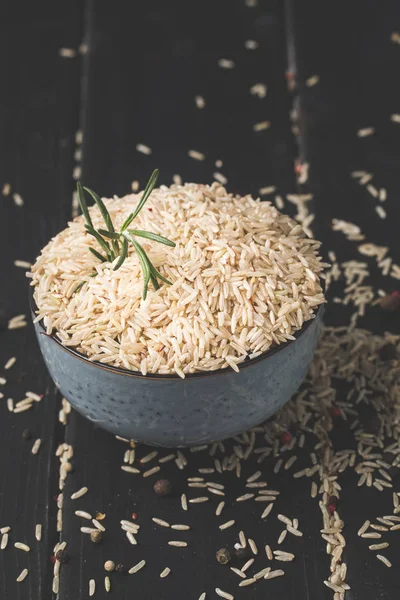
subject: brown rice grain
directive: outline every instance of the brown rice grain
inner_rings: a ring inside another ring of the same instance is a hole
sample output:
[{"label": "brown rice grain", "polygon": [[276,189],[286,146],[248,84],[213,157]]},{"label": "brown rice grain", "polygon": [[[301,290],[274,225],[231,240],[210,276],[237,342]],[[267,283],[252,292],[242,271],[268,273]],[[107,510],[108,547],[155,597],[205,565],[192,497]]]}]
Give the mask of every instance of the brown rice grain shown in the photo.
[{"label": "brown rice grain", "polygon": [[385,557],[383,555],[377,554],[376,557],[378,559],[384,564],[388,567],[391,567],[392,565],[392,563]]},{"label": "brown rice grain", "polygon": [[129,574],[135,574],[145,566],[146,562],[145,560],[141,560],[128,571]]},{"label": "brown rice grain", "polygon": [[23,569],[19,575],[16,580],[17,582],[21,582],[27,577],[28,573],[28,569],[26,568],[24,569]]}]

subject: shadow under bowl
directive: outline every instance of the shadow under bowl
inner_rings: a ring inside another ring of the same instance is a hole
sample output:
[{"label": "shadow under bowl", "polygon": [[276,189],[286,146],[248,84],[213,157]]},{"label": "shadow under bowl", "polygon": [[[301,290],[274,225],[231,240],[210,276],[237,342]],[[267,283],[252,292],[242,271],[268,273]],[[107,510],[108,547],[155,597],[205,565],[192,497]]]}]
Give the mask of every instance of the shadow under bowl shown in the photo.
[{"label": "shadow under bowl", "polygon": [[[48,336],[41,322],[34,324],[39,345],[51,377],[62,394],[78,412],[100,427],[120,436],[149,444],[167,447],[194,446],[228,438],[263,422],[281,408],[299,388],[311,365],[322,322],[323,304],[316,311],[315,318],[305,323],[301,330],[297,332],[295,340],[284,343],[251,360],[243,362],[238,373],[229,368],[213,371],[190,374],[183,379],[176,375],[164,375],[152,374],[144,376],[140,373],[89,361],[83,354],[62,345],[55,335]],[[32,317],[35,318],[35,304],[31,290],[30,298]]]}]

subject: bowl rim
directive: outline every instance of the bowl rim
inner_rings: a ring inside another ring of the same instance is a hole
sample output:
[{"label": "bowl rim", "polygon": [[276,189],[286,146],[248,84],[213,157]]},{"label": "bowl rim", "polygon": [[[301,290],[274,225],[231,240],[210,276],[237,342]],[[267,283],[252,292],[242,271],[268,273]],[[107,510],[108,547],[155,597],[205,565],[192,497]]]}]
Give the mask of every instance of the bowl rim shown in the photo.
[{"label": "bowl rim", "polygon": [[[44,335],[48,338],[52,339],[60,348],[71,355],[87,364],[117,374],[151,381],[152,380],[184,381],[199,378],[231,374],[233,373],[238,375],[244,370],[278,353],[297,341],[309,328],[316,319],[322,315],[326,301],[326,297],[324,302],[317,306],[312,318],[305,322],[301,328],[293,334],[295,340],[289,340],[271,348],[265,352],[254,358],[246,360],[239,364],[240,372],[236,373],[233,369],[226,367],[210,371],[201,371],[193,373],[186,373],[184,379],[177,374],[169,374],[149,373],[145,375],[137,371],[127,369],[104,364],[97,361],[92,361],[85,355],[71,347],[65,346],[57,337],[54,333],[47,334],[42,320],[35,323],[42,331],[39,331],[39,335]],[[32,319],[35,317],[35,311],[37,307],[33,294],[34,286],[31,285],[29,291],[29,302]],[[325,293],[325,280],[321,279],[322,292]]]}]

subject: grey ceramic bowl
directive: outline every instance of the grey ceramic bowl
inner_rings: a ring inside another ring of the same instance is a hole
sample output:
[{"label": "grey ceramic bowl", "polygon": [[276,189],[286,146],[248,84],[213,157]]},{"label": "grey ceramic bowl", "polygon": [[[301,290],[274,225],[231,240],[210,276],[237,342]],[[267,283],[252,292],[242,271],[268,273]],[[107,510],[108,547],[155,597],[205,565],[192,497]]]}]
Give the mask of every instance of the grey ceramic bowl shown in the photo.
[{"label": "grey ceramic bowl", "polygon": [[[115,434],[150,444],[168,447],[190,446],[228,438],[262,422],[284,405],[298,389],[311,364],[322,321],[323,306],[319,306],[314,319],[307,322],[296,336],[296,340],[285,343],[252,360],[242,363],[238,374],[229,368],[210,372],[190,374],[183,381],[178,375],[147,375],[90,361],[80,353],[62,345],[55,336],[47,335],[41,323],[35,323],[37,337],[46,365],[55,384],[76,410],[97,425]],[[31,306],[33,317],[35,307],[31,293]]]}]

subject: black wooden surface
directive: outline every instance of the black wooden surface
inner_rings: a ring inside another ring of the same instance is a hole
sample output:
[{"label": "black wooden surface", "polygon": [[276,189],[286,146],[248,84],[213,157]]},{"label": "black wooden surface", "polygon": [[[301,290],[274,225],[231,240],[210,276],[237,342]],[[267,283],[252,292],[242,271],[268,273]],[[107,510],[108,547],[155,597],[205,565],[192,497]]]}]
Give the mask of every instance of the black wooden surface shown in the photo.
[{"label": "black wooden surface", "polygon": [[[19,193],[25,202],[23,207],[15,206],[11,196],[0,198],[0,244],[2,255],[0,294],[2,329],[4,320],[28,311],[26,291],[27,283],[23,269],[13,267],[14,259],[31,260],[47,240],[63,227],[71,212],[74,137],[78,124],[79,83],[80,67],[76,61],[65,62],[57,55],[61,46],[77,46],[81,37],[81,7],[79,2],[58,3],[44,2],[39,6],[23,2],[6,2],[0,9],[0,71],[1,75],[0,124],[0,181],[10,183],[13,192]],[[5,396],[0,402],[0,527],[11,526],[10,548],[0,553],[0,597],[9,600],[36,600],[51,597],[51,565],[49,561],[49,548],[56,542],[55,505],[53,498],[58,486],[58,460],[54,455],[56,445],[63,435],[58,420],[59,398],[38,353],[33,331],[31,327],[14,331],[2,331],[0,345],[1,369],[8,358],[15,355],[18,359],[14,367],[6,373],[7,385],[1,390]],[[28,389],[45,396],[30,412],[12,415],[6,409],[6,397],[21,400]],[[31,553],[10,550],[14,541],[24,541],[32,547]],[[23,587],[14,581],[25,566],[30,574]],[[36,438],[44,438],[39,456],[31,455],[31,448]],[[43,523],[43,542],[35,542],[34,529],[37,523]],[[26,427],[31,431],[32,439],[23,443],[21,435]]]},{"label": "black wooden surface", "polygon": [[[400,112],[400,47],[390,42],[391,31],[400,30],[400,11],[396,3],[355,2],[344,11],[313,1],[283,4],[277,0],[260,0],[255,8],[240,0],[206,0],[196,5],[181,0],[138,3],[93,1],[82,3],[6,3],[2,8],[0,70],[3,85],[0,103],[0,183],[7,182],[26,200],[23,207],[15,206],[10,196],[0,199],[0,243],[4,257],[0,300],[5,319],[27,311],[27,284],[22,270],[12,266],[15,259],[32,260],[49,238],[62,228],[70,217],[76,129],[83,126],[83,181],[104,195],[129,193],[132,180],[144,182],[154,167],[161,168],[161,182],[168,184],[177,173],[185,180],[209,182],[217,170],[224,174],[232,191],[257,193],[259,188],[274,184],[281,195],[297,190],[293,167],[296,158],[310,163],[310,177],[303,191],[313,191],[314,231],[341,260],[358,257],[355,246],[330,228],[332,217],[356,222],[373,242],[390,246],[391,255],[399,263],[398,225],[400,216],[398,171],[400,125],[391,122],[390,114]],[[15,354],[19,361],[8,373],[0,408],[0,527],[11,525],[10,546],[0,553],[0,587],[2,600],[42,600],[51,598],[52,548],[59,538],[55,520],[59,462],[54,453],[59,442],[65,441],[74,447],[74,472],[67,476],[62,536],[68,543],[70,563],[62,569],[59,600],[82,600],[88,598],[88,580],[94,578],[97,584],[96,598],[105,598],[103,563],[107,558],[131,566],[144,557],[149,565],[135,577],[113,576],[111,598],[198,598],[203,590],[214,599],[216,585],[240,598],[282,597],[286,600],[322,600],[333,595],[323,584],[329,573],[317,502],[309,498],[309,481],[293,481],[291,475],[272,474],[273,461],[263,463],[264,476],[271,487],[281,490],[278,511],[299,518],[305,537],[290,544],[298,558],[286,567],[287,575],[265,585],[238,588],[235,576],[215,562],[215,550],[231,541],[241,527],[260,544],[275,543],[280,531],[276,519],[261,527],[262,506],[246,502],[234,506],[234,498],[246,492],[245,486],[230,473],[217,477],[228,487],[223,519],[214,516],[218,495],[206,505],[191,505],[186,515],[180,508],[179,493],[201,496],[201,490],[187,489],[185,480],[213,462],[207,451],[196,453],[184,452],[190,464],[181,472],[172,460],[161,471],[175,483],[177,494],[160,502],[151,489],[156,476],[143,479],[120,470],[126,446],[73,412],[65,429],[57,422],[60,400],[39,356],[31,327],[14,332],[1,332],[0,365]],[[375,561],[355,533],[363,519],[383,510],[383,494],[363,494],[345,477],[341,484],[352,490],[341,501],[348,545],[345,558],[349,566],[350,600],[396,600],[400,592],[396,576],[395,545],[391,547],[394,566],[390,571]],[[354,168],[374,172],[377,185],[388,188],[387,220],[380,220],[374,210],[376,201],[349,176]],[[77,509],[107,513],[104,543],[95,546],[78,530],[82,524],[73,513]],[[5,398],[21,399],[26,389],[45,394],[34,410],[16,416],[7,412]],[[142,527],[139,546],[130,546],[119,526],[120,519],[130,519],[133,511]],[[379,331],[399,328],[398,320],[383,319],[378,309],[371,309],[361,324]],[[149,524],[152,516],[191,525],[191,531],[173,533]],[[89,52],[71,59],[58,56],[59,47],[77,48],[84,38]],[[333,323],[347,323],[346,310],[331,304],[327,319]],[[389,291],[396,288],[396,281],[376,273],[371,284]],[[250,96],[249,87],[261,81],[269,87],[265,100]],[[289,115],[292,103],[297,110],[300,138],[293,137]],[[295,72],[296,92],[288,93],[284,71]],[[70,501],[70,494],[85,484],[90,490],[82,500]],[[169,548],[168,539],[188,539],[190,548]],[[221,533],[217,524],[235,517],[238,526]],[[32,545],[29,555],[10,548],[18,540]],[[358,139],[357,129],[374,125],[376,135]],[[44,523],[43,542],[34,542],[34,524]],[[271,121],[271,129],[255,133],[252,125],[263,120]],[[221,58],[233,59],[235,69],[221,69],[216,62]],[[245,478],[259,468],[251,458],[243,468]],[[34,439],[44,438],[38,456],[29,453]],[[24,566],[29,568],[29,577],[20,585],[14,581]],[[206,154],[202,163],[187,156],[190,148]],[[321,79],[315,87],[306,87],[305,80],[316,73]],[[250,38],[259,42],[257,50],[246,50],[243,43]],[[153,149],[148,157],[135,149],[139,142]],[[27,426],[32,432],[32,441],[23,442],[20,435]],[[196,108],[194,96],[205,97],[205,109]],[[166,565],[173,571],[164,581],[158,575]],[[139,446],[139,458],[150,450]],[[217,159],[224,161],[221,168],[214,167]]]}]

